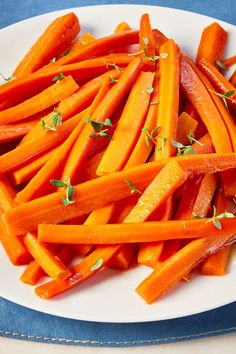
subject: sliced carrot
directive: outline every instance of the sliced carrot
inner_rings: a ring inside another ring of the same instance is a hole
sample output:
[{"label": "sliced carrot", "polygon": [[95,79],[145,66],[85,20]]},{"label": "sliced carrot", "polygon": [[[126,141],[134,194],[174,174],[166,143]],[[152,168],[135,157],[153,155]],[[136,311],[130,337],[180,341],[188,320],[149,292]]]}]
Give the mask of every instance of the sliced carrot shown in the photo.
[{"label": "sliced carrot", "polygon": [[210,205],[211,202],[216,189],[218,180],[215,174],[208,174],[203,177],[201,183],[197,198],[196,198],[193,209],[193,215],[198,215],[196,216],[204,217],[207,215]]},{"label": "sliced carrot", "polygon": [[206,58],[211,64],[216,65],[216,60],[222,61],[222,59],[227,41],[228,34],[227,33],[217,22],[214,22],[203,30],[201,38],[198,49],[197,57],[197,61],[198,61],[203,58]]},{"label": "sliced carrot", "polygon": [[53,85],[37,95],[23,102],[18,105],[8,109],[0,112],[0,124],[6,124],[18,121],[27,118],[32,115],[42,111],[47,108],[54,105],[63,99],[69,96],[78,89],[78,86],[71,76],[68,76],[63,79],[58,81]]},{"label": "sliced carrot", "polygon": [[80,26],[79,21],[76,15],[72,12],[63,16],[56,18],[48,27],[45,31],[38,39],[34,44],[29,51],[22,60],[14,71],[13,76],[20,77],[28,74],[35,71],[44,65],[48,64],[50,60],[57,56],[65,50],[80,31]]},{"label": "sliced carrot", "polygon": [[28,121],[20,123],[11,125],[0,125],[0,143],[2,143],[20,138],[27,134],[30,130],[31,131],[34,126],[38,123],[38,119],[36,118],[34,119],[29,119]]},{"label": "sliced carrot", "polygon": [[217,229],[213,224],[212,219],[205,219],[179,220],[148,222],[142,222],[137,225],[136,223],[111,224],[103,225],[66,225],[42,224],[38,225],[39,239],[40,242],[71,244],[81,243],[84,244],[118,244],[129,243],[154,242],[163,240],[182,239],[205,238],[207,234],[208,239],[217,239],[223,241],[229,239],[235,239],[235,218],[223,219],[220,222],[222,226],[221,230]]},{"label": "sliced carrot", "polygon": [[188,176],[188,173],[181,169],[179,165],[175,161],[171,161],[160,171],[138,200],[138,202],[134,208],[132,209],[130,213],[126,218],[124,222],[133,222],[137,223],[145,220],[164,202],[173,194],[175,190],[185,182]]},{"label": "sliced carrot", "polygon": [[144,13],[141,17],[140,22],[140,29],[139,36],[140,48],[143,53],[141,57],[144,62],[144,71],[154,71],[155,69],[155,60],[150,60],[150,58],[154,59],[155,55],[155,37],[154,37],[150,22],[149,15]]},{"label": "sliced carrot", "polygon": [[132,261],[135,251],[136,247],[132,244],[128,244],[121,247],[123,248],[113,257],[111,259],[108,263],[108,266],[111,268],[122,270],[127,270],[129,267]]},{"label": "sliced carrot", "polygon": [[[140,133],[141,129],[143,126],[150,100],[150,94],[148,90],[153,87],[152,86],[154,74],[149,72],[141,72],[131,91],[123,112],[114,133],[113,138],[104,154],[96,172],[99,176],[118,171],[124,167]],[[122,154],[119,152],[122,151]]]},{"label": "sliced carrot", "polygon": [[154,268],[159,260],[164,248],[165,243],[161,241],[156,241],[158,242],[147,243],[141,244],[140,249],[138,255],[138,263],[146,265],[152,268]]},{"label": "sliced carrot", "polygon": [[104,150],[100,152],[89,158],[85,163],[83,171],[81,171],[78,182],[80,183],[95,178],[97,178],[96,171],[104,153]]},{"label": "sliced carrot", "polygon": [[229,67],[235,64],[236,64],[236,55],[234,55],[230,57],[223,61],[223,65],[226,67]]},{"label": "sliced carrot", "polygon": [[162,32],[157,29],[153,29],[153,33],[155,40],[155,45],[156,53],[159,54],[160,52],[160,48],[162,45],[163,44],[167,41],[168,41],[168,39]]},{"label": "sliced carrot", "polygon": [[236,70],[235,70],[229,80],[230,83],[235,87],[236,87]]},{"label": "sliced carrot", "polygon": [[[130,195],[130,189],[125,180],[131,181],[141,192],[147,187],[156,176],[159,171],[171,160],[169,159],[163,159],[158,161],[140,165],[131,169],[122,171],[86,182],[74,187],[74,203],[67,206],[63,205],[61,200],[65,195],[65,191],[61,191],[20,205],[4,214],[2,217],[9,232],[16,234],[22,234],[37,228],[37,225],[43,222],[48,223],[59,223],[80,215],[87,214],[108,204],[127,197]],[[214,173],[231,168],[236,168],[236,153],[224,154],[212,154],[178,156],[170,159],[177,161],[180,167],[191,173],[202,174]]]},{"label": "sliced carrot", "polygon": [[179,102],[179,49],[173,40],[169,40],[163,44],[160,49],[160,90],[158,114],[157,124],[160,128],[158,132],[159,137],[157,147],[154,154],[155,159],[172,156],[176,154],[176,148],[172,145],[171,140],[176,140],[178,116]]},{"label": "sliced carrot", "polygon": [[198,139],[204,136],[207,132],[207,130],[203,122],[200,118],[196,110],[193,106],[189,100],[188,99],[185,105],[185,112],[189,114],[192,118],[196,120],[198,123],[197,130],[196,128],[195,135],[196,139]]},{"label": "sliced carrot", "polygon": [[35,235],[31,233],[27,233],[23,238],[25,246],[26,246],[28,250],[41,267],[45,272],[47,274],[54,279],[64,279],[70,276],[72,274],[71,273],[59,259],[42,244],[38,241]]},{"label": "sliced carrot", "polygon": [[231,92],[229,99],[226,99],[227,103],[227,107],[228,105],[232,110],[236,109],[236,103],[234,102],[236,99],[236,91],[233,85],[218,71],[216,67],[203,58],[203,59],[199,60],[197,64],[201,71],[202,71],[212,84],[216,91],[217,92],[223,94],[227,94],[227,92]]},{"label": "sliced carrot", "polygon": [[125,22],[122,22],[118,24],[115,29],[114,33],[116,34],[121,33],[125,31],[133,29],[129,26],[129,24]]},{"label": "sliced carrot", "polygon": [[47,299],[70,289],[80,284],[80,283],[94,275],[100,269],[105,266],[108,262],[119,250],[120,246],[113,247],[111,246],[104,246],[98,248],[77,265],[71,269],[72,275],[68,278],[64,280],[58,280],[47,283],[40,286],[35,289],[36,294],[42,298]]},{"label": "sliced carrot", "polygon": [[178,118],[177,138],[176,138],[178,143],[179,142],[183,144],[184,145],[189,144],[189,140],[187,135],[191,133],[191,132],[194,133],[197,127],[198,123],[195,119],[194,119],[187,113],[183,111]]}]

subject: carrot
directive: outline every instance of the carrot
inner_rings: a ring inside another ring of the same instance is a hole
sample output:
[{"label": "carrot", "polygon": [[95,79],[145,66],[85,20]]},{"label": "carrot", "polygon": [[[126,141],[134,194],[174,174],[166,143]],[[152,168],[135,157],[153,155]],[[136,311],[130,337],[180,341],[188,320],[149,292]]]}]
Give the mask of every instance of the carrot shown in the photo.
[{"label": "carrot", "polygon": [[236,70],[235,70],[229,80],[230,83],[235,87],[236,87]]},{"label": "carrot", "polygon": [[[141,72],[131,91],[123,112],[114,133],[113,138],[104,154],[96,172],[99,176],[118,171],[123,168],[134,146],[144,122],[149,104],[150,100],[150,94],[148,91],[152,86],[154,74],[147,72]],[[122,151],[122,154],[119,152]]]},{"label": "carrot", "polygon": [[[122,100],[130,89],[140,71],[141,67],[141,62],[139,58],[136,58],[130,63],[121,76],[118,82],[111,88],[109,92],[100,103],[94,111],[90,117],[91,121],[101,122],[100,123],[104,122],[107,117],[111,117],[112,114],[120,104]],[[78,175],[82,168],[82,164],[87,156],[92,145],[96,144],[96,138],[90,136],[96,133],[89,121],[84,127],[76,143],[76,151],[78,152],[77,157],[75,162],[73,159],[73,168],[69,165],[69,161],[63,172],[63,178],[65,176],[73,181],[76,175]],[[67,171],[67,166],[71,167]]]},{"label": "carrot", "polygon": [[[20,205],[4,214],[2,217],[9,232],[16,234],[22,234],[31,230],[35,230],[39,224],[43,222],[48,223],[59,223],[73,218],[77,216],[90,213],[93,209],[98,209],[108,204],[129,196],[130,194],[130,189],[128,185],[124,180],[131,181],[141,192],[148,186],[158,173],[171,159],[163,159],[158,161],[149,163],[132,168],[86,182],[74,187],[74,203],[67,206],[63,205],[61,199],[65,197],[65,192],[61,191]],[[176,160],[182,169],[197,174],[208,174],[236,167],[236,153],[222,154],[211,154],[201,155],[187,155],[170,158]]]},{"label": "carrot", "polygon": [[[78,136],[78,138],[75,142],[66,161],[65,161],[61,175],[61,180],[66,180],[70,178],[72,182],[77,169],[77,157],[79,156],[81,149],[81,142],[79,138]],[[82,120],[84,123],[81,130],[85,127],[87,117],[91,117],[94,112],[107,93],[109,92],[110,86],[108,80],[106,80],[101,87],[98,92],[95,98],[90,106],[87,110]]]},{"label": "carrot", "polygon": [[47,89],[35,96],[29,99],[18,105],[8,109],[0,112],[0,124],[6,124],[18,121],[27,118],[32,115],[42,111],[47,108],[54,105],[61,100],[69,96],[78,89],[78,85],[75,82],[71,76],[69,76],[57,82]]},{"label": "carrot", "polygon": [[80,48],[85,45],[89,44],[96,40],[96,39],[91,33],[87,32],[86,32],[71,46],[67,49],[68,53],[66,55],[73,52],[78,50],[78,48]]},{"label": "carrot", "polygon": [[23,240],[28,250],[41,267],[48,275],[54,279],[64,279],[70,276],[72,274],[58,258],[42,244],[38,241],[34,234],[30,233],[28,233],[24,236]]},{"label": "carrot", "polygon": [[[230,246],[227,246],[213,254],[208,256],[204,261],[201,267],[201,273],[207,275],[223,275],[227,266],[230,254]],[[222,189],[219,189],[217,194],[215,203],[216,207],[217,213],[222,213],[228,210],[227,205],[227,201]]]},{"label": "carrot", "polygon": [[234,55],[230,57],[223,61],[223,65],[228,68],[229,67],[235,64],[236,64],[236,55]]},{"label": "carrot", "polygon": [[212,141],[210,135],[208,133],[203,136],[203,137],[199,139],[199,141],[201,144],[194,143],[193,145],[193,149],[199,154],[204,154],[213,153],[215,151],[213,145],[212,146]]},{"label": "carrot", "polygon": [[35,176],[38,172],[45,164],[56,152],[59,147],[56,148],[51,150],[50,150],[24,166],[20,167],[12,172],[9,176],[14,185],[18,185],[27,181],[28,181]]},{"label": "carrot", "polygon": [[33,158],[57,146],[63,142],[70,135],[73,130],[81,120],[84,113],[85,112],[81,112],[69,120],[58,126],[56,131],[44,131],[44,134],[8,152],[1,156],[0,157],[0,172],[3,173],[11,171],[29,161],[32,161]]},{"label": "carrot", "polygon": [[211,253],[216,251],[228,243],[233,242],[234,238],[232,234],[227,236],[219,233],[219,237],[211,237],[194,240],[188,244],[178,252],[164,262],[161,267],[157,267],[136,289],[137,293],[148,303],[151,303],[163,294],[171,287],[192,270],[197,264],[201,260]]},{"label": "carrot", "polygon": [[155,56],[155,40],[151,26],[149,16],[148,14],[144,14],[141,16],[140,23],[140,27],[139,38],[140,48],[143,53],[141,57],[144,62],[144,66],[143,70],[146,71],[154,71],[155,69],[155,60],[150,60],[150,58],[154,58]]},{"label": "carrot", "polygon": [[161,241],[156,241],[158,242],[146,243],[141,244],[140,249],[138,255],[138,262],[139,264],[143,264],[152,268],[154,268],[159,260],[163,251],[165,243]]},{"label": "carrot", "polygon": [[154,141],[156,133],[152,136],[157,128],[156,123],[156,118],[158,109],[159,91],[159,69],[157,69],[153,85],[153,91],[151,94],[149,107],[146,118],[145,123],[137,142],[133,150],[130,154],[129,158],[126,164],[126,169],[131,167],[145,162],[148,158],[151,152],[154,145],[155,139]]},{"label": "carrot", "polygon": [[127,245],[123,245],[120,251],[113,257],[111,259],[108,263],[108,267],[121,270],[127,270],[129,267],[132,261],[136,249],[135,245],[131,244],[125,244]]},{"label": "carrot", "polygon": [[[219,112],[215,106],[208,91],[198,76],[193,69],[191,65],[187,59],[182,56],[181,61],[181,83],[182,87],[188,98],[196,109],[207,128],[211,137],[214,147],[217,153],[226,152],[231,152],[232,150],[231,142],[226,128],[221,116]],[[234,183],[235,179],[234,174],[235,171],[228,171],[222,175],[225,193],[228,195],[234,195],[236,187]],[[224,144],[222,144],[222,136],[224,136]]]},{"label": "carrot", "polygon": [[162,32],[157,29],[153,29],[153,34],[155,41],[155,45],[156,53],[159,54],[160,52],[160,48],[162,45],[163,44],[167,41],[168,41],[168,39]]},{"label": "carrot", "polygon": [[195,201],[194,206],[192,211],[193,215],[196,215],[200,217],[205,217],[207,214],[213,197],[217,186],[217,182],[218,182],[216,177],[215,174],[208,174],[203,177],[198,194],[198,195]]},{"label": "carrot", "polygon": [[129,24],[125,22],[122,22],[118,24],[115,29],[114,34],[123,33],[121,32],[127,31],[132,29],[129,25]]},{"label": "carrot", "polygon": [[100,152],[89,158],[85,163],[83,171],[81,171],[81,175],[79,176],[78,183],[81,183],[94,178],[97,178],[96,171],[99,164],[101,160],[104,153],[104,150]]},{"label": "carrot", "polygon": [[48,64],[50,60],[62,53],[69,45],[79,32],[80,28],[79,20],[75,14],[71,12],[63,16],[59,17],[52,22],[45,31],[38,39],[34,44],[29,51],[18,65],[13,74],[13,76],[18,77],[24,76],[35,71],[44,65]]},{"label": "carrot", "polygon": [[40,224],[38,227],[38,237],[40,242],[71,244],[75,244],[79,243],[86,244],[118,244],[129,243],[152,242],[167,240],[201,238],[206,238],[206,234],[209,239],[218,239],[222,242],[228,239],[235,239],[235,219],[222,219],[221,223],[222,229],[220,230],[215,227],[211,219],[178,220],[149,222],[133,223],[98,225],[66,225]]},{"label": "carrot", "polygon": [[111,258],[118,252],[120,246],[112,247],[108,246],[100,247],[94,251],[77,265],[71,269],[72,274],[69,278],[62,280],[58,280],[47,283],[40,286],[35,289],[36,294],[42,298],[47,299],[70,289],[80,284],[80,283],[94,275],[99,269],[106,265]]},{"label": "carrot", "polygon": [[[29,263],[19,279],[23,282],[30,285],[36,285],[39,280],[45,274],[44,270],[40,267],[39,263],[35,260],[34,260]],[[57,256],[61,261],[62,263],[66,265],[67,264],[72,260],[75,253],[72,247],[68,245],[65,245],[61,250],[57,255]]]},{"label": "carrot", "polygon": [[231,108],[233,111],[236,107],[236,103],[234,102],[236,99],[236,92],[234,86],[219,72],[215,66],[210,63],[205,59],[204,58],[199,61],[198,62],[197,64],[201,71],[202,71],[212,84],[218,93],[220,93],[224,95],[228,93],[228,92],[232,92],[228,99],[226,99],[227,103],[227,107]]},{"label": "carrot", "polygon": [[183,111],[179,116],[178,119],[177,138],[176,138],[178,143],[179,142],[183,144],[184,145],[189,144],[189,140],[187,135],[191,133],[191,132],[194,133],[197,127],[198,123],[195,119],[194,119],[187,113]]},{"label": "carrot", "polygon": [[32,130],[33,127],[38,123],[38,119],[36,118],[34,119],[29,119],[28,121],[24,122],[19,122],[18,124],[8,125],[0,125],[0,143],[4,143],[5,142],[14,140],[22,137]]},{"label": "carrot", "polygon": [[175,161],[170,161],[157,175],[141,196],[138,201],[125,220],[125,222],[129,222],[136,223],[146,220],[160,205],[168,199],[174,192],[176,190],[187,180],[188,174],[183,170],[180,167]]},{"label": "carrot", "polygon": [[222,61],[222,59],[227,41],[228,34],[227,33],[217,22],[214,22],[203,30],[197,53],[197,61],[198,61],[203,58],[207,59],[211,64],[216,65],[217,60]]},{"label": "carrot", "polygon": [[179,49],[173,40],[169,40],[163,44],[160,49],[160,90],[158,114],[157,124],[160,128],[158,132],[159,137],[157,147],[154,153],[154,158],[157,159],[175,155],[176,149],[171,143],[171,140],[176,140],[178,116],[179,98]]}]

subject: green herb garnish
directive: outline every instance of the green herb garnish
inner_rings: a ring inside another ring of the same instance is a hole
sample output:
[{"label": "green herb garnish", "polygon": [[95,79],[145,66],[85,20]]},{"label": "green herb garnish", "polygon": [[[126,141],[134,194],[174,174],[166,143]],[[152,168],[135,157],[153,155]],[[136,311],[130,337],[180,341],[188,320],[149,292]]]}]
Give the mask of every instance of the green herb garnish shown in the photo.
[{"label": "green herb garnish", "polygon": [[63,73],[59,73],[61,74],[54,76],[56,77],[53,77],[52,81],[55,82],[59,81],[65,78],[66,77]]},{"label": "green herb garnish", "polygon": [[92,272],[102,267],[102,266],[104,262],[105,261],[101,258],[99,258],[93,265],[90,269],[91,273]]},{"label": "green herb garnish", "polygon": [[216,65],[223,70],[226,70],[227,68],[220,60],[216,60]]},{"label": "green herb garnish", "polygon": [[4,81],[4,82],[0,84],[0,86],[2,86],[7,83],[15,80],[17,78],[13,76],[9,76],[8,78],[4,77],[0,72],[0,75]]},{"label": "green herb garnish", "polygon": [[232,102],[235,103],[236,103],[236,100],[231,97],[235,92],[235,90],[232,90],[228,91],[224,94],[214,91],[210,89],[209,90],[210,92],[222,98],[224,104],[227,110],[229,110],[228,104],[227,100]]},{"label": "green herb garnish", "polygon": [[149,128],[147,127],[145,127],[141,129],[142,132],[146,134],[145,137],[145,141],[147,146],[150,146],[150,141],[152,141],[155,145],[156,143],[157,136],[156,135],[158,131],[161,128],[159,127],[158,127],[154,129],[150,132],[149,133]]},{"label": "green herb garnish", "polygon": [[67,182],[64,182],[60,180],[51,179],[50,182],[54,187],[58,188],[62,187],[66,187],[66,196],[62,198],[62,204],[66,206],[75,203],[75,200],[73,199],[74,193],[74,188],[71,184],[69,178]]},{"label": "green herb garnish", "polygon": [[222,230],[222,225],[219,220],[219,219],[226,218],[234,218],[234,214],[233,214],[229,212],[225,211],[222,213],[218,215],[217,214],[216,208],[217,207],[213,206],[213,217],[206,221],[206,224],[212,222],[215,227],[219,230]]},{"label": "green herb garnish", "polygon": [[41,118],[40,123],[43,129],[46,129],[52,131],[57,131],[57,126],[61,125],[62,123],[62,115],[56,111],[56,108],[54,108],[53,112],[50,117],[51,123],[51,125],[47,124],[48,123],[44,120],[46,119]]},{"label": "green herb garnish", "polygon": [[133,185],[133,183],[128,180],[125,179],[124,181],[127,183],[130,188],[130,192],[131,194],[138,193],[142,195],[142,192],[137,188]]},{"label": "green herb garnish", "polygon": [[147,89],[147,93],[150,94],[152,93],[154,89],[152,88],[154,87],[148,87]]}]

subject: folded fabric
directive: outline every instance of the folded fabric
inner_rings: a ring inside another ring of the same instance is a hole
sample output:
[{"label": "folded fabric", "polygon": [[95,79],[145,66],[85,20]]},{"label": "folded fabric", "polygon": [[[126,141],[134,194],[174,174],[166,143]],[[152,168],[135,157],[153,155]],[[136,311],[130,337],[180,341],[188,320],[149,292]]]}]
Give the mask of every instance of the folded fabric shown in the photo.
[{"label": "folded fabric", "polygon": [[143,323],[117,324],[92,322],[73,320],[45,314],[15,304],[0,297],[0,336],[39,342],[64,344],[88,346],[118,347],[127,346],[136,346],[167,343],[191,340],[211,336],[226,334],[236,331],[236,302],[211,311],[206,312],[196,315],[184,317],[177,319]]}]

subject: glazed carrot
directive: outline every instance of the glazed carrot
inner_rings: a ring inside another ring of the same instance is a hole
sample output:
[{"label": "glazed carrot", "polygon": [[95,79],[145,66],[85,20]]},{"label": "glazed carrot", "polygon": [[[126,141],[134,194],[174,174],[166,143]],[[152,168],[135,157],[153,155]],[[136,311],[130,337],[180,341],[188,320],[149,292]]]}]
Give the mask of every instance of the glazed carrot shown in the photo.
[{"label": "glazed carrot", "polygon": [[[72,183],[74,182],[73,179],[75,175],[77,168],[77,158],[79,155],[81,151],[81,140],[78,138],[75,142],[66,161],[65,161],[61,175],[61,180],[62,180],[66,181],[69,177],[70,178]],[[82,119],[83,125],[81,131],[85,126],[87,117],[91,117],[93,113],[109,91],[110,90],[110,86],[108,80],[106,80],[102,85],[99,90],[97,94],[89,108],[86,110],[85,114]]]},{"label": "glazed carrot", "polygon": [[140,27],[139,38],[140,48],[143,53],[141,57],[144,62],[144,71],[154,71],[155,69],[155,60],[151,60],[148,58],[154,58],[155,54],[155,37],[154,37],[150,22],[149,15],[144,13],[141,17],[140,22]]},{"label": "glazed carrot", "polygon": [[126,169],[131,167],[145,162],[148,158],[151,152],[154,145],[154,139],[156,134],[154,134],[153,139],[148,136],[148,134],[152,134],[155,130],[157,128],[156,123],[156,118],[158,109],[159,89],[159,70],[157,70],[154,80],[153,87],[153,91],[151,94],[149,108],[147,114],[145,123],[137,142],[133,150],[130,154],[129,158],[126,164]]},{"label": "glazed carrot", "polygon": [[135,207],[131,210],[130,214],[126,217],[125,222],[137,223],[145,220],[163,203],[185,182],[188,176],[188,173],[181,169],[179,165],[175,161],[171,161],[160,171],[151,183],[140,197]]},{"label": "glazed carrot", "polygon": [[61,80],[56,82],[56,83],[42,92],[35,96],[23,102],[18,105],[8,109],[0,112],[0,124],[6,124],[18,121],[27,118],[32,115],[42,111],[47,108],[54,105],[60,101],[74,93],[78,88],[78,86],[71,76],[68,76]]},{"label": "glazed carrot", "polygon": [[151,303],[158,298],[193,269],[199,261],[205,258],[209,254],[215,252],[226,244],[234,241],[234,236],[230,235],[226,236],[219,234],[219,237],[212,237],[204,238],[192,241],[169,259],[164,262],[161,267],[157,267],[137,288],[136,290],[140,296],[142,296],[147,303]]},{"label": "glazed carrot", "polygon": [[[192,66],[186,58],[182,56],[181,61],[181,84],[184,91],[188,98],[192,103],[198,112],[201,118],[205,124],[211,137],[214,147],[217,153],[226,152],[231,152],[232,150],[231,142],[227,130],[220,114],[213,102],[210,95],[208,91],[196,73],[193,69]],[[228,171],[222,175],[225,193],[228,195],[234,195],[236,190],[235,179],[235,171]],[[222,134],[224,137],[224,144],[222,144]]]},{"label": "glazed carrot", "polygon": [[226,67],[229,67],[235,64],[236,64],[236,55],[234,55],[230,57],[223,61],[223,65]]},{"label": "glazed carrot", "polygon": [[176,140],[178,116],[179,100],[179,49],[173,40],[169,40],[163,44],[160,49],[160,55],[169,55],[166,57],[161,57],[159,61],[160,63],[160,90],[158,114],[157,124],[160,128],[158,132],[159,137],[157,147],[155,150],[154,155],[155,160],[160,158],[172,156],[176,154],[176,148],[171,143],[171,139]]},{"label": "glazed carrot", "polygon": [[104,153],[104,150],[100,152],[89,158],[85,163],[83,171],[82,170],[78,180],[78,183],[81,183],[94,178],[97,178],[96,171],[99,164],[101,160]]},{"label": "glazed carrot", "polygon": [[206,58],[211,64],[216,65],[217,60],[221,61],[224,53],[224,51],[227,41],[228,34],[227,33],[217,22],[214,22],[203,30],[197,53],[197,61],[198,61],[203,58]]},{"label": "glazed carrot", "polygon": [[121,270],[127,270],[129,267],[131,263],[134,256],[135,250],[136,249],[135,245],[131,244],[125,244],[127,245],[123,245],[120,251],[113,257],[111,259],[108,263],[108,267]]},{"label": "glazed carrot", "polygon": [[[130,189],[128,185],[124,180],[131,181],[141,192],[148,186],[158,173],[170,160],[170,159],[163,159],[158,161],[149,163],[132,168],[86,182],[74,187],[74,203],[67,206],[62,205],[61,199],[65,196],[65,192],[61,191],[20,205],[4,214],[2,217],[9,232],[16,234],[22,234],[37,228],[37,225],[43,222],[48,223],[59,223],[80,215],[87,214],[108,204],[129,196],[130,194]],[[236,168],[236,153],[224,154],[215,154],[211,153],[200,155],[196,154],[180,156],[171,159],[176,160],[182,169],[197,174],[204,174],[213,173],[232,168]]]},{"label": "glazed carrot", "polygon": [[187,145],[189,144],[189,140],[187,135],[191,133],[191,132],[194,133],[197,127],[198,123],[195,119],[194,119],[187,113],[183,111],[178,118],[177,137],[177,142],[179,142],[183,144],[183,145]]},{"label": "glazed carrot", "polygon": [[118,24],[115,29],[114,34],[123,33],[121,32],[127,31],[132,29],[129,25],[129,24],[125,22],[122,22]]},{"label": "glazed carrot", "polygon": [[2,143],[13,140],[17,139],[24,136],[25,135],[30,131],[31,131],[34,126],[38,123],[38,119],[37,118],[35,119],[29,120],[25,122],[20,123],[11,125],[0,125],[0,143]]},{"label": "glazed carrot", "polygon": [[69,46],[72,41],[80,31],[80,26],[79,21],[76,15],[72,12],[60,17],[59,17],[52,22],[45,31],[38,39],[34,44],[29,51],[18,65],[13,74],[13,76],[18,77],[24,76],[35,71],[44,65],[48,64],[50,60],[62,53]]},{"label": "glazed carrot", "polygon": [[10,173],[10,178],[14,185],[18,185],[29,180],[38,173],[38,172],[45,164],[54,154],[58,148],[57,146],[57,148],[50,150],[24,166],[18,168]]},{"label": "glazed carrot", "polygon": [[69,120],[58,126],[56,131],[47,131],[42,135],[29,142],[22,145],[8,152],[0,157],[0,172],[3,173],[11,171],[29,161],[33,158],[57,146],[63,142],[70,135],[73,130],[81,120],[84,113],[85,112],[81,112]]},{"label": "glazed carrot", "polygon": [[[132,61],[121,75],[119,80],[110,90],[94,111],[90,117],[91,121],[104,122],[106,118],[110,117],[114,112],[130,89],[132,85],[136,79],[140,71],[141,67],[141,62],[139,58],[132,59]],[[63,172],[63,179],[65,175],[65,177],[70,178],[73,183],[76,174],[77,176],[82,169],[82,165],[89,152],[91,146],[96,144],[96,137],[90,137],[96,132],[89,121],[84,127],[76,143],[76,151],[78,152],[77,156],[76,161],[73,161],[73,167],[71,169],[72,164],[68,163]],[[67,168],[68,165],[70,168]]]},{"label": "glazed carrot", "polygon": [[70,289],[78,285],[82,282],[94,275],[99,269],[106,265],[111,258],[116,254],[120,247],[120,246],[104,246],[100,247],[94,251],[77,265],[71,269],[72,275],[68,278],[64,280],[58,280],[47,283],[40,286],[35,289],[36,294],[42,298],[47,299]]},{"label": "glazed carrot", "polygon": [[71,46],[67,49],[68,53],[66,55],[73,52],[78,50],[78,48],[80,48],[85,45],[89,44],[96,40],[96,39],[91,33],[87,32],[86,32]]},{"label": "glazed carrot", "polygon": [[235,88],[236,86],[236,69],[230,78],[229,81]]},{"label": "glazed carrot", "polygon": [[199,60],[197,64],[201,71],[202,71],[212,84],[216,91],[216,92],[220,93],[225,94],[228,92],[232,93],[227,101],[227,104],[233,111],[236,107],[236,103],[233,101],[236,101],[236,91],[233,85],[218,71],[216,67],[203,58],[203,59]]},{"label": "glazed carrot", "polygon": [[[223,275],[227,266],[230,254],[230,246],[227,246],[212,255],[209,255],[204,261],[201,268],[201,273],[207,275]],[[217,194],[215,203],[216,209],[218,214],[222,213],[229,209],[228,208],[227,201],[225,197],[222,189],[219,189],[218,193]]]},{"label": "glazed carrot", "polygon": [[235,239],[235,218],[225,219],[221,219],[222,230],[220,230],[215,227],[211,219],[203,219],[181,220],[174,220],[162,222],[161,221],[151,222],[142,222],[138,224],[132,223],[97,225],[68,225],[40,224],[38,227],[38,237],[40,242],[71,244],[81,243],[86,244],[118,244],[129,243],[154,242],[163,240],[182,239],[203,238],[207,237],[211,239],[225,240],[230,239]]},{"label": "glazed carrot", "polygon": [[35,235],[31,233],[27,233],[24,237],[23,239],[24,243],[28,250],[41,267],[45,272],[47,274],[54,279],[64,279],[70,276],[72,274],[58,258],[42,244],[38,241]]},{"label": "glazed carrot", "polygon": [[203,136],[203,137],[199,139],[199,141],[201,144],[194,143],[192,147],[198,154],[204,154],[213,153],[215,151],[213,146],[212,141],[209,134],[208,133]]},{"label": "glazed carrot", "polygon": [[153,33],[155,41],[155,45],[156,53],[158,54],[160,53],[160,49],[161,45],[165,43],[165,42],[169,40],[168,39],[163,33],[156,29],[153,29]]},{"label": "glazed carrot", "polygon": [[114,133],[113,138],[105,152],[99,165],[96,173],[100,176],[117,171],[123,168],[133,148],[140,133],[140,131],[143,126],[150,100],[150,94],[148,90],[153,87],[152,86],[154,74],[149,72],[141,72],[131,91],[117,127]]},{"label": "glazed carrot", "polygon": [[203,122],[200,118],[196,110],[193,106],[189,100],[188,99],[185,105],[185,112],[189,114],[192,118],[196,120],[198,123],[197,130],[196,128],[195,135],[196,139],[198,139],[204,136],[207,132],[207,130]]},{"label": "glazed carrot", "polygon": [[[29,263],[19,279],[23,282],[30,285],[36,285],[39,280],[45,274],[44,270],[40,267],[39,263],[35,260],[34,260]],[[61,250],[57,255],[57,256],[61,261],[62,263],[66,265],[72,260],[75,253],[75,252],[72,246],[66,245]]]},{"label": "glazed carrot", "polygon": [[152,268],[154,268],[159,260],[164,248],[165,242],[161,241],[156,241],[158,242],[146,243],[141,244],[137,259],[139,264],[143,264]]}]

